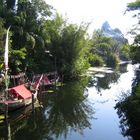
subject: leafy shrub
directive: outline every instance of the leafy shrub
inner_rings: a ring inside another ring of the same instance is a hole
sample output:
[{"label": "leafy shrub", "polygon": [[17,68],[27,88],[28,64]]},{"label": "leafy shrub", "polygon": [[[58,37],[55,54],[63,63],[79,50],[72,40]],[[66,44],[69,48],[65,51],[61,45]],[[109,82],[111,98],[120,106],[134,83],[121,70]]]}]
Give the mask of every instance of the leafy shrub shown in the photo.
[{"label": "leafy shrub", "polygon": [[106,62],[107,66],[112,67],[114,67],[118,65],[119,60],[118,56],[117,56],[114,54],[110,54],[107,58]]},{"label": "leafy shrub", "polygon": [[102,66],[104,63],[103,59],[101,59],[103,58],[98,55],[95,54],[91,56],[90,61],[91,66]]}]

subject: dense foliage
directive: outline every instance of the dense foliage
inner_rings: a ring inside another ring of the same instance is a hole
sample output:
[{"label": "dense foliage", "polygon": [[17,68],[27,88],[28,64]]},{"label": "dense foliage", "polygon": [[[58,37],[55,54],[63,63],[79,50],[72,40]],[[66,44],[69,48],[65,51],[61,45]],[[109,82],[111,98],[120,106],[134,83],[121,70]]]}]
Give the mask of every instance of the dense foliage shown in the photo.
[{"label": "dense foliage", "polygon": [[122,130],[122,134],[125,136],[130,136],[134,139],[132,140],[139,140],[140,135],[139,130],[140,132],[140,81],[140,73],[138,70],[136,73],[136,77],[133,83],[132,93],[123,93],[121,100],[117,103],[115,108],[117,109],[117,112],[119,116],[120,120],[120,126]]},{"label": "dense foliage", "polygon": [[[9,58],[10,62],[9,62],[11,73],[16,73],[20,71],[24,71],[27,69],[32,70],[32,69],[36,70],[38,66],[38,64],[36,61],[36,54],[40,54],[41,52],[45,52],[43,50],[44,45],[44,41],[41,34],[42,33],[41,26],[43,25],[39,24],[42,22],[43,18],[38,18],[38,14],[39,15],[43,14],[44,16],[42,17],[46,18],[50,16],[51,15],[50,8],[47,4],[41,0],[39,2],[35,0],[32,1],[32,4],[30,1],[26,0],[19,0],[16,6],[13,0],[13,3],[8,0],[7,1],[3,0],[1,3],[0,13],[0,17],[4,20],[4,27],[7,28],[11,26],[10,32],[11,31],[12,32],[11,41],[12,39],[11,45],[11,49],[9,53]],[[44,57],[44,54],[42,53],[41,56]]]},{"label": "dense foliage", "polygon": [[77,78],[89,68],[90,66],[101,65],[105,64],[111,66],[115,66],[118,62],[122,53],[123,53],[122,57],[123,56],[129,57],[127,46],[125,49],[121,49],[121,47],[117,41],[103,35],[96,30],[91,39],[87,32],[89,24],[87,23],[83,24],[83,22],[80,26],[73,24],[69,23],[54,10],[52,6],[48,5],[44,0],[17,0],[1,0],[0,3],[0,54],[1,52],[0,61],[0,66],[2,67],[3,60],[4,46],[5,37],[6,29],[11,26],[10,30],[10,34],[9,47],[10,48],[9,55],[9,70],[10,74],[15,74],[21,71],[25,71],[27,73],[42,73],[57,70],[60,75],[64,75],[66,79]]},{"label": "dense foliage", "polygon": [[120,42],[122,41],[117,40],[112,37],[109,37],[103,34],[104,33],[100,30],[95,30],[97,31],[94,31],[91,42],[92,47],[91,52],[93,55],[92,54],[91,64],[95,65],[99,65],[106,64],[108,66],[109,66],[113,67],[117,65],[121,58],[122,61],[123,60],[128,60],[129,58],[129,47],[127,42],[125,43]]},{"label": "dense foliage", "polygon": [[[11,26],[10,32],[12,34],[10,39],[11,41],[11,48],[9,53],[9,57],[10,63],[9,61],[10,72],[13,74],[17,73],[21,71],[25,71],[29,73],[35,72],[36,73],[40,73],[49,71],[53,71],[57,69],[60,73],[65,75],[69,78],[76,77],[86,70],[89,66],[87,54],[89,49],[88,40],[86,36],[87,32],[88,25],[84,25],[78,26],[73,24],[69,24],[60,16],[55,11],[52,15],[53,8],[42,0],[18,0],[17,4],[13,1],[6,0],[2,0],[0,4],[0,29],[4,30]],[[5,32],[1,32],[0,35],[2,42],[5,40],[3,36]],[[4,44],[5,43],[1,43],[1,53],[2,55],[4,50]],[[1,64],[3,59],[1,54]]]},{"label": "dense foliage", "polygon": [[140,22],[140,2],[139,0],[135,0],[137,1],[132,2],[127,5],[127,11],[133,11],[135,12],[134,17],[138,19],[138,21],[134,27],[135,28],[132,28],[131,32],[134,36],[134,42],[132,46],[131,47],[131,55],[132,53],[131,57],[134,63],[140,62],[140,56],[139,58],[140,54],[140,28],[139,30]]}]

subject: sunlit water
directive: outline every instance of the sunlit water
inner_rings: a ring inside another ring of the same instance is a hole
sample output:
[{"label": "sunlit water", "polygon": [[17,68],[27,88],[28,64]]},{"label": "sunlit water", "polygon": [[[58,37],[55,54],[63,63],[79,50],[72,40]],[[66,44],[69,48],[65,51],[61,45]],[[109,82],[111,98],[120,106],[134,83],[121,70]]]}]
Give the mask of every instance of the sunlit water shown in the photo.
[{"label": "sunlit water", "polygon": [[102,89],[100,93],[98,93],[95,87],[89,88],[89,100],[94,103],[95,112],[96,112],[94,117],[98,119],[92,120],[92,132],[90,139],[101,140],[126,140],[129,138],[124,138],[121,133],[119,126],[119,119],[114,108],[115,105],[117,101],[123,93],[130,92],[131,92],[131,86],[134,75],[133,67],[132,65],[128,65],[127,70],[127,72],[121,75],[117,82],[115,83],[110,84],[110,89],[103,90]]},{"label": "sunlit water", "polygon": [[[31,113],[31,108],[24,110],[19,113],[12,114],[13,118],[4,125],[0,125],[0,139],[27,140],[81,140],[128,140],[128,137],[124,137],[121,133],[120,125],[118,116],[114,107],[119,100],[124,97],[124,93],[131,93],[131,86],[134,76],[134,72],[135,66],[130,64],[122,66],[117,70],[113,70],[113,73],[96,73],[96,75],[92,75],[91,81],[85,80],[78,82],[74,82],[61,88],[55,93],[43,93],[39,99],[40,106],[35,109],[35,113]],[[85,91],[84,96],[82,95]]]},{"label": "sunlit water", "polygon": [[[90,120],[91,126],[91,128],[85,129],[82,135],[78,133],[73,133],[68,135],[67,139],[70,140],[128,140],[128,137],[123,137],[122,133],[121,135],[121,130],[119,127],[119,119],[115,109],[114,110],[114,105],[115,107],[116,103],[121,97],[125,93],[130,93],[131,91],[131,87],[134,76],[134,72],[135,66],[133,66],[130,64],[129,64],[126,69],[125,73],[121,74],[122,73],[116,73],[120,76],[116,82],[109,84],[109,89],[104,89],[100,87],[97,87],[93,86],[88,88],[88,101],[91,103],[94,110],[95,111],[94,118]],[[100,80],[98,79],[102,80],[103,77],[106,78],[108,77],[104,76],[95,77],[96,75],[92,78],[96,81]],[[66,139],[62,137],[58,140],[62,139]],[[95,81],[95,86],[97,84]]]}]

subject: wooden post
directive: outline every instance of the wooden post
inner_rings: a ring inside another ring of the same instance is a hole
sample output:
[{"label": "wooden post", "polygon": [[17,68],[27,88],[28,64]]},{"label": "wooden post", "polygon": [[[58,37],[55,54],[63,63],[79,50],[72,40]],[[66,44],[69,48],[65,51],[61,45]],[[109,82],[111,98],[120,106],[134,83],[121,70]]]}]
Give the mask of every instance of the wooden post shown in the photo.
[{"label": "wooden post", "polygon": [[5,121],[7,121],[8,117],[8,103],[5,103]]},{"label": "wooden post", "polygon": [[55,91],[56,89],[56,85],[57,87],[56,83],[57,85],[56,80],[56,73],[55,76]]},{"label": "wooden post", "polygon": [[9,122],[7,120],[7,139],[10,140],[11,140],[11,127]]},{"label": "wooden post", "polygon": [[32,93],[32,111],[34,114],[34,93]]}]

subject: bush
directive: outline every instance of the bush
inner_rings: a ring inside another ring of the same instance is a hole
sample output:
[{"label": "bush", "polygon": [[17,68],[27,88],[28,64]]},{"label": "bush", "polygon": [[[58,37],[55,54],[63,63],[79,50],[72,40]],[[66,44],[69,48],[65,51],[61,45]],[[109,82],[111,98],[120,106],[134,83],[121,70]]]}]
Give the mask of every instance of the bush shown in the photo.
[{"label": "bush", "polygon": [[91,66],[102,66],[104,63],[103,59],[101,59],[103,58],[95,54],[91,56],[93,57],[90,58],[90,62]]},{"label": "bush", "polygon": [[119,61],[118,55],[117,57],[115,54],[112,54],[108,56],[106,61],[106,65],[110,67],[116,67],[118,65]]}]

